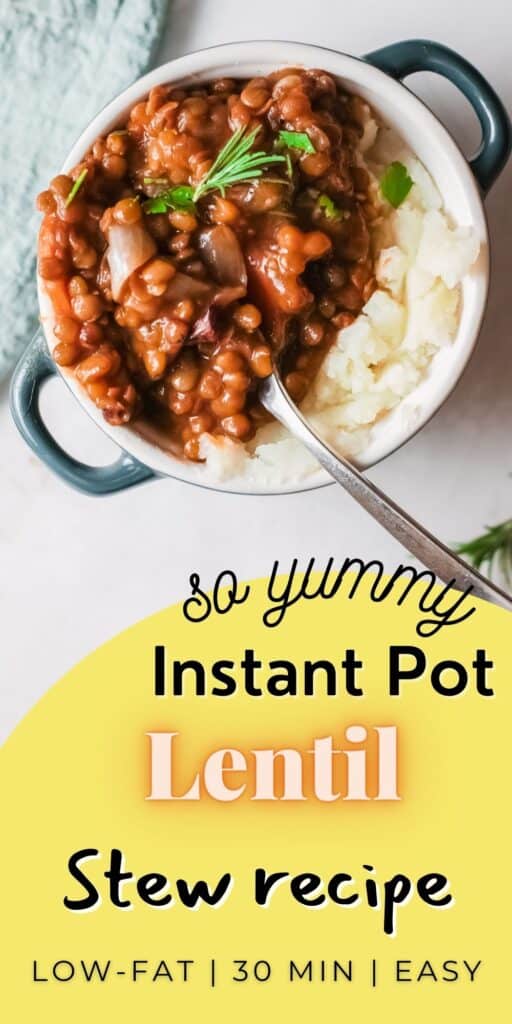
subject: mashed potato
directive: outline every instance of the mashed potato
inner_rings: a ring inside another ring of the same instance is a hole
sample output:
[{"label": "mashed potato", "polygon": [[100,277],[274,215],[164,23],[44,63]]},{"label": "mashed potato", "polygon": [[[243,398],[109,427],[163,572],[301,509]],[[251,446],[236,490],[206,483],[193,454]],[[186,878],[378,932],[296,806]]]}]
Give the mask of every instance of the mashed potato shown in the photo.
[{"label": "mashed potato", "polygon": [[[451,344],[457,331],[460,309],[460,283],[478,256],[479,242],[471,228],[453,226],[443,211],[441,196],[426,169],[392,130],[379,126],[369,114],[361,145],[361,157],[372,176],[372,186],[380,214],[372,233],[378,287],[354,322],[339,333],[335,344],[330,349],[301,408],[315,430],[339,452],[355,460],[370,442],[373,425],[395,407],[416,388],[427,373],[433,357],[443,347]],[[278,422],[263,426],[248,445],[204,435],[200,449],[211,473],[220,481],[237,477],[260,486],[273,486],[303,480],[318,468],[316,461]],[[379,183],[387,166],[395,160],[404,164],[414,184],[405,201],[396,211],[380,196]]]}]

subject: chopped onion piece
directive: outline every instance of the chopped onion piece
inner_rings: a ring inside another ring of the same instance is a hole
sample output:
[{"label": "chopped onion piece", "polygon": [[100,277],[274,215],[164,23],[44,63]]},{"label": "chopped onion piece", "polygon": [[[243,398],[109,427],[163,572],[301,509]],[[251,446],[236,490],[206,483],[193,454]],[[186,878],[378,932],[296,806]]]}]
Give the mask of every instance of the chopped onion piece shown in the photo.
[{"label": "chopped onion piece", "polygon": [[212,285],[190,275],[178,271],[169,283],[166,289],[165,296],[171,301],[179,301],[185,299],[199,299],[204,298],[212,293]]},{"label": "chopped onion piece", "polygon": [[130,276],[156,252],[156,243],[140,221],[133,224],[112,224],[108,230],[108,236],[109,246],[106,254],[110,268],[112,292],[113,297],[116,302],[120,301],[123,288]]},{"label": "chopped onion piece", "polygon": [[205,229],[200,233],[198,243],[202,260],[215,278],[222,285],[233,286],[242,288],[244,294],[247,286],[247,272],[244,257],[237,237],[231,228],[226,225],[217,225]]},{"label": "chopped onion piece", "polygon": [[220,341],[219,332],[219,323],[220,319],[218,306],[213,303],[211,303],[202,315],[196,321],[190,335],[190,340],[194,342],[198,341],[212,343]]},{"label": "chopped onion piece", "polygon": [[227,286],[219,288],[215,293],[213,299],[213,304],[219,308],[223,308],[240,299],[246,295],[246,287],[242,285],[238,286]]}]

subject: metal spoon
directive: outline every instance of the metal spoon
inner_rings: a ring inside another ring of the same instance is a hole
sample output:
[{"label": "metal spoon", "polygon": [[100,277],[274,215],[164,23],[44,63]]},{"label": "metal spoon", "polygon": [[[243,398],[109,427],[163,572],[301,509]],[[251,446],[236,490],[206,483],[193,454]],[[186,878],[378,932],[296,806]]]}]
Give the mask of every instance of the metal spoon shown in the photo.
[{"label": "metal spoon", "polygon": [[512,611],[512,597],[489,581],[459,558],[446,546],[411,517],[350,463],[319,438],[292,401],[284,387],[278,370],[275,365],[273,373],[260,383],[259,398],[264,407],[278,420],[307,448],[334,479],[393,536],[412,554],[445,583],[452,583],[458,590],[465,591],[471,590],[475,595]]}]

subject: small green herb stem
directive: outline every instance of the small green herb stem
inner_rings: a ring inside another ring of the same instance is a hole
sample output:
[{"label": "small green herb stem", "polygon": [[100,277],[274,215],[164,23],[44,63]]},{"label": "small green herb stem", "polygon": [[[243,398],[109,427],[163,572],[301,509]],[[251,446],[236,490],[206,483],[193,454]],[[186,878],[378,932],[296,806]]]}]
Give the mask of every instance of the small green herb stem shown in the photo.
[{"label": "small green herb stem", "polygon": [[65,206],[68,207],[72,203],[83,183],[88,173],[88,168],[84,168],[79,175],[75,181],[66,199]]},{"label": "small green herb stem", "polygon": [[487,528],[484,533],[469,541],[456,546],[455,551],[464,557],[477,569],[486,568],[490,575],[497,563],[505,579],[509,582],[512,578],[512,519],[508,519],[498,525]]}]

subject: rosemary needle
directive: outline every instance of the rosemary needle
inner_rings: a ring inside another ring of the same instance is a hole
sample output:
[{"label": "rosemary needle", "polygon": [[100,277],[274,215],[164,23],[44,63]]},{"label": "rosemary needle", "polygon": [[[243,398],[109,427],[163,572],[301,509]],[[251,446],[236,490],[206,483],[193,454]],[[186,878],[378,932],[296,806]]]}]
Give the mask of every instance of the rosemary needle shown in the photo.
[{"label": "rosemary needle", "polygon": [[498,525],[487,528],[484,533],[469,541],[458,545],[455,550],[459,554],[463,556],[477,569],[485,568],[490,576],[497,565],[507,583],[512,583],[512,519],[508,519]]}]

